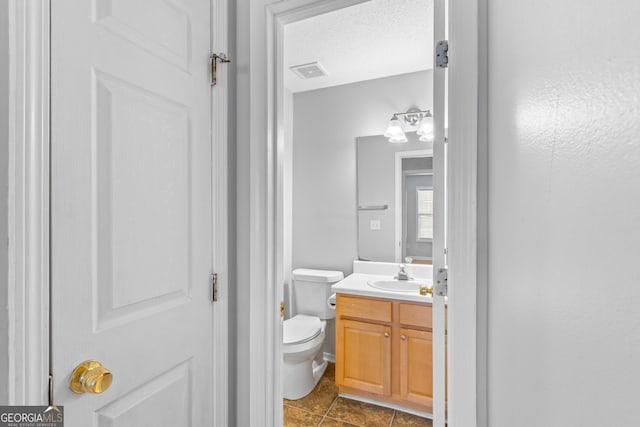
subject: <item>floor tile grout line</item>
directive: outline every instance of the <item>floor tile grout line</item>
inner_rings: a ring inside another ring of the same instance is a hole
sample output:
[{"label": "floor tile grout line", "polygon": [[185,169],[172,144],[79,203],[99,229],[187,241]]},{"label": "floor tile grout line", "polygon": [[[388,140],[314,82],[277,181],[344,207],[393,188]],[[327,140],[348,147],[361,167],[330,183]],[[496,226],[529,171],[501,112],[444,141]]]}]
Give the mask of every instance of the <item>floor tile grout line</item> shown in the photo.
[{"label": "floor tile grout line", "polygon": [[325,413],[325,417],[328,416],[329,413],[333,407],[336,403],[339,397],[339,395],[335,395],[337,396],[335,397]]},{"label": "floor tile grout line", "polygon": [[331,403],[327,408],[322,419],[320,425],[319,423],[319,427],[323,425],[325,420],[327,419],[327,415],[329,412],[334,403],[337,398],[337,396],[334,398]]},{"label": "floor tile grout line", "polygon": [[330,404],[325,412],[323,417],[319,425],[319,427],[323,425],[325,420],[328,418],[328,414],[338,397],[337,395],[333,400],[331,404]]},{"label": "floor tile grout line", "polygon": [[334,399],[332,403],[327,411],[325,418],[346,423],[354,426],[361,427],[367,427],[365,426],[361,426],[357,424],[355,424],[347,420],[344,420],[340,418],[334,417],[329,416],[329,413],[331,410],[337,403],[340,397],[339,393]]},{"label": "floor tile grout line", "polygon": [[[366,427],[366,425],[354,424],[353,421],[347,420],[337,417],[329,416],[329,413],[333,407],[334,407],[340,396],[338,394],[333,400],[324,414],[319,414],[311,411],[307,409],[289,405],[290,404],[283,403],[283,406],[286,406],[292,409],[299,410],[306,413],[320,418],[319,424],[316,426],[321,427],[327,419],[331,420],[345,423],[353,426],[360,427]],[[398,414],[400,411],[394,409],[388,427],[392,427]]]},{"label": "floor tile grout line", "polygon": [[283,405],[292,409],[299,410],[308,414],[315,416],[320,417],[320,421],[318,426],[322,425],[325,419],[328,418],[339,421],[345,421],[326,416],[327,415],[337,400],[340,395],[336,395],[329,406],[324,412],[320,414],[306,408],[292,405],[283,400]]},{"label": "floor tile grout line", "polygon": [[366,425],[354,424],[354,422],[346,420],[340,418],[336,418],[328,416],[324,417],[327,419],[328,419],[345,423],[352,426],[359,427],[367,427]]},{"label": "floor tile grout line", "polygon": [[324,415],[316,413],[307,409],[289,405],[285,404],[282,406],[286,406],[293,409],[302,411],[303,412],[316,416],[323,417]]},{"label": "floor tile grout line", "polygon": [[[286,398],[282,405],[288,408],[301,411],[304,413],[320,418],[318,427],[322,426],[328,420],[336,421],[342,423],[352,426],[359,427],[367,427],[364,425],[356,424],[352,421],[329,415],[332,409],[336,406],[340,396],[338,393],[327,408],[321,413],[316,412],[312,409],[296,406],[289,404],[294,401],[287,401]],[[402,412],[392,408],[388,409],[393,409],[388,427],[393,427],[396,419],[400,420],[399,415]],[[335,378],[330,378],[323,374],[323,379],[328,379],[331,383],[335,384]],[[383,406],[373,404],[373,406],[384,408]],[[312,393],[316,392],[315,387]]]}]

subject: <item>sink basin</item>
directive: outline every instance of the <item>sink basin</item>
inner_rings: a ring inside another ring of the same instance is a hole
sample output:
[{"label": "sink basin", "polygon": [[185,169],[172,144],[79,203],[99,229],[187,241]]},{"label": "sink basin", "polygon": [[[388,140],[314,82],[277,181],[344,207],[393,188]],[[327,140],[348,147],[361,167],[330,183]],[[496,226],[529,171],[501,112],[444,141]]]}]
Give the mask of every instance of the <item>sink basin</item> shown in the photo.
[{"label": "sink basin", "polygon": [[389,280],[376,280],[374,281],[368,281],[367,284],[374,288],[390,291],[399,292],[412,292],[418,293],[421,285],[431,285],[430,281],[411,281]]}]

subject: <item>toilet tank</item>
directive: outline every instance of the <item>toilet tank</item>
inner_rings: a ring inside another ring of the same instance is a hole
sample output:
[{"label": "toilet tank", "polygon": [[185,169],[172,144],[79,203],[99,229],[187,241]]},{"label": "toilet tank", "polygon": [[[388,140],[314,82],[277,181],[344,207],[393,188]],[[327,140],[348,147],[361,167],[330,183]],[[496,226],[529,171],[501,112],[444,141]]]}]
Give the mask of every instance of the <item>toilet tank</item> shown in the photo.
[{"label": "toilet tank", "polygon": [[328,307],[327,300],[332,295],[331,286],[344,278],[343,273],[339,271],[304,269],[297,269],[292,272],[293,286],[293,290],[296,314],[302,314],[316,316],[322,319],[331,319],[335,318],[335,310],[332,310]]}]

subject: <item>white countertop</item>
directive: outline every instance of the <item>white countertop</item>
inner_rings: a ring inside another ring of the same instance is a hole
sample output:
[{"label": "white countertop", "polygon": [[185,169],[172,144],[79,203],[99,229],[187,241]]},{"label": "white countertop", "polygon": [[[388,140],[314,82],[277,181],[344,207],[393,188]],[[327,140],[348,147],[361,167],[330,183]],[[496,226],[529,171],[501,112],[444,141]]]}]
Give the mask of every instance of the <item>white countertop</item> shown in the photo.
[{"label": "white countertop", "polygon": [[[332,292],[337,293],[348,294],[364,296],[426,303],[432,303],[434,299],[430,296],[424,296],[420,295],[418,289],[414,292],[404,292],[392,291],[375,288],[367,284],[368,281],[387,280],[393,280],[393,275],[387,275],[358,273],[354,273],[332,286]],[[431,286],[433,280],[417,278],[413,280]]]}]

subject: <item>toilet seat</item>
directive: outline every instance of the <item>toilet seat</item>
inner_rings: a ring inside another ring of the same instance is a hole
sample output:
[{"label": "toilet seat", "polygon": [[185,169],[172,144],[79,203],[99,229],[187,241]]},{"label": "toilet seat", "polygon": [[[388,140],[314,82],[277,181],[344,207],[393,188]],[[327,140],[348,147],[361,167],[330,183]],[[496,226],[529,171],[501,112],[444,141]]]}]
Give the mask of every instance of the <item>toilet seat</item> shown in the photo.
[{"label": "toilet seat", "polygon": [[299,314],[283,322],[283,343],[286,345],[301,344],[312,340],[322,333],[322,323],[320,319],[314,316],[310,316]]}]

